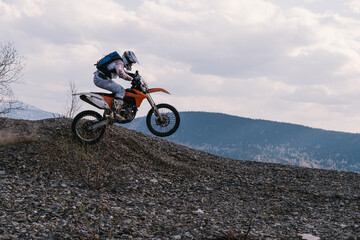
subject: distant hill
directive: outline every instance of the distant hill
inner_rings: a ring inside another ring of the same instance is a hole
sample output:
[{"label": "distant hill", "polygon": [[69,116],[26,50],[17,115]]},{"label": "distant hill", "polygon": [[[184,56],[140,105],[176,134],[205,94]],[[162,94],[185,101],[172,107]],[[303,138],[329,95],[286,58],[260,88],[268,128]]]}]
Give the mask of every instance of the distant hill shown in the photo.
[{"label": "distant hill", "polygon": [[[299,125],[262,120],[257,120],[217,113],[199,112],[181,112],[181,124],[178,131],[173,135],[165,139],[178,143],[221,156],[234,159],[261,161],[264,162],[271,162],[316,168],[333,169],[360,172],[360,134],[354,134],[316,129]],[[132,123],[125,125],[126,127],[150,134],[146,127],[145,118],[137,118]]]},{"label": "distant hill", "polygon": [[[0,116],[0,117],[4,117],[16,119],[34,120],[38,120],[50,118],[58,117],[61,115],[60,114],[48,112],[40,109],[34,106],[26,104],[20,101],[16,101],[12,106],[15,109],[8,113],[4,116]],[[4,105],[0,107],[0,113],[3,108],[8,107],[5,103]]]}]

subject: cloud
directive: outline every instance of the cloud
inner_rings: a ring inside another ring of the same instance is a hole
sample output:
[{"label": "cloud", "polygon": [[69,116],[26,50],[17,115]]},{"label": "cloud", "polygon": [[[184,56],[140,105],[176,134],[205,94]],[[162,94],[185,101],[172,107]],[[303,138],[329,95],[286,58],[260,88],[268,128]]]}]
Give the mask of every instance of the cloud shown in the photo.
[{"label": "cloud", "polygon": [[356,0],[351,0],[349,1],[345,4],[349,9],[355,13],[360,14],[360,2]]},{"label": "cloud", "polygon": [[322,86],[318,86],[314,85],[315,86],[307,86],[296,88],[296,90],[288,95],[288,96],[283,99],[285,99],[291,101],[305,103],[313,103],[325,105],[344,105],[348,103],[347,101],[338,96],[338,94],[330,89],[327,88]]},{"label": "cloud", "polygon": [[[96,90],[92,82],[93,64],[102,56],[111,51],[134,50],[142,64],[136,67],[152,86],[167,88],[173,96],[156,95],[157,100],[172,101],[181,110],[199,110],[223,112],[231,114],[299,123],[328,126],[334,127],[336,122],[327,125],[325,119],[333,112],[338,119],[339,129],[343,129],[341,121],[351,122],[359,111],[354,107],[359,100],[360,88],[358,77],[360,70],[360,31],[357,1],[339,2],[318,1],[247,0],[146,0],[142,1],[94,0],[63,1],[47,0],[0,1],[0,41],[14,41],[19,52],[25,54],[27,65],[25,80],[26,90],[22,87],[14,87],[19,98],[49,111],[60,110],[61,102],[67,103],[65,98],[69,80],[75,81],[81,90]],[[126,88],[128,83],[119,81]]]},{"label": "cloud", "polygon": [[[299,62],[303,60],[305,64],[316,59],[320,60],[323,55],[331,56],[329,62],[338,60],[341,66],[340,59],[346,59],[350,52],[344,52],[342,46],[335,46],[325,41],[328,35],[332,34],[331,29],[323,32],[319,30],[323,21],[322,17],[300,8],[295,8],[288,11],[284,11],[264,1],[255,1],[248,5],[243,1],[227,1],[226,3],[210,1],[202,7],[195,6],[191,7],[191,12],[186,12],[181,8],[171,8],[182,6],[182,3],[162,1],[145,3],[142,9],[146,9],[135,23],[140,34],[139,39],[146,39],[136,44],[138,48],[150,50],[155,54],[170,61],[179,61],[190,64],[192,72],[199,74],[209,74],[226,77],[255,77],[268,76],[269,74],[278,75],[282,78],[287,75],[291,82],[297,78],[285,71],[281,73],[285,66],[289,69],[295,69],[299,66]],[[145,30],[141,26],[146,20],[150,22]],[[219,9],[216,16],[211,8]],[[336,34],[341,34],[341,32],[332,31]],[[298,70],[293,72],[298,76]],[[299,52],[296,56],[292,53]],[[206,6],[212,6],[208,10]],[[263,13],[266,8],[267,14]],[[140,36],[142,34],[150,37]]]}]

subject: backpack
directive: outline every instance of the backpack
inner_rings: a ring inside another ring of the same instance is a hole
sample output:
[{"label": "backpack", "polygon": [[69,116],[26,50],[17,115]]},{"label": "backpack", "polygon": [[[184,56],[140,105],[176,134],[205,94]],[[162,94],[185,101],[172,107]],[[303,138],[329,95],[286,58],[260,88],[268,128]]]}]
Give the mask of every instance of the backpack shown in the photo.
[{"label": "backpack", "polygon": [[117,51],[115,51],[113,52],[108,54],[102,58],[95,64],[96,68],[102,72],[107,75],[109,74],[109,70],[107,69],[107,65],[112,62],[116,60],[120,60],[122,59],[120,55],[119,55]]}]

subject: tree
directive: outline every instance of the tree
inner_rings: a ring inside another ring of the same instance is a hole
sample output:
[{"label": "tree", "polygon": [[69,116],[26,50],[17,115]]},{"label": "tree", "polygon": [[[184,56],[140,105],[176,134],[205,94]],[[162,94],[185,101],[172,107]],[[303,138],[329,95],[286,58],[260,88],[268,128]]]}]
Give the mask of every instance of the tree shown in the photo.
[{"label": "tree", "polygon": [[10,112],[14,108],[13,103],[14,105],[14,98],[13,93],[11,88],[11,84],[19,82],[23,72],[24,66],[24,60],[22,56],[20,56],[15,48],[14,44],[9,42],[5,44],[0,44],[0,114],[4,114]]},{"label": "tree", "polygon": [[80,105],[78,97],[76,95],[77,91],[75,83],[70,81],[69,84],[70,87],[69,92],[70,99],[68,102],[66,114],[66,117],[71,118],[73,118],[76,112],[80,109]]}]

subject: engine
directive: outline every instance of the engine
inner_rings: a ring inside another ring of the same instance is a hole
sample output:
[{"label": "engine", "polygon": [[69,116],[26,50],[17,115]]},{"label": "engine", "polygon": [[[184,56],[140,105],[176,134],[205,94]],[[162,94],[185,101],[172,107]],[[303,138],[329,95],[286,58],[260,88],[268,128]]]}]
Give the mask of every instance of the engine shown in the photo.
[{"label": "engine", "polygon": [[136,106],[128,104],[125,103],[123,107],[120,112],[120,115],[123,116],[126,120],[126,122],[130,122],[131,121],[135,118],[138,108]]}]

